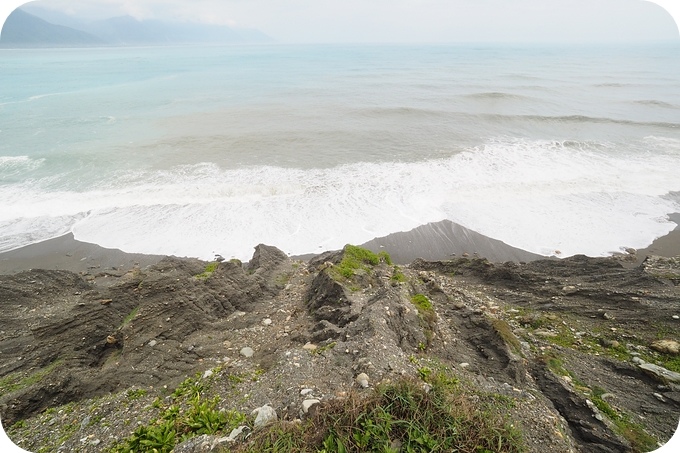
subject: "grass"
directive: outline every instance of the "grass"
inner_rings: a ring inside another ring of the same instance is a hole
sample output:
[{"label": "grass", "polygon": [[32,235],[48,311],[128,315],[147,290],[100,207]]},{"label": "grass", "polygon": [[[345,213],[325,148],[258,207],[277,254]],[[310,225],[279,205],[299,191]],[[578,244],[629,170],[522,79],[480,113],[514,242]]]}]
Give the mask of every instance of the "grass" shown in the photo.
[{"label": "grass", "polygon": [[417,308],[423,329],[427,342],[427,344],[419,344],[419,348],[422,352],[429,346],[434,335],[434,329],[436,322],[436,314],[430,300],[424,294],[415,294],[411,299],[412,304]]},{"label": "grass", "polygon": [[[301,423],[277,422],[266,429],[253,434],[247,443],[235,447],[232,452],[302,452],[334,453],[371,452],[467,452],[471,453],[492,452],[520,452],[525,450],[521,434],[509,424],[504,415],[508,408],[505,400],[473,392],[441,373],[428,372],[425,378],[430,386],[429,391],[424,388],[423,381],[405,378],[395,382],[379,385],[373,393],[364,397],[353,391],[346,399],[329,400],[309,419]],[[473,401],[472,392],[477,399]]]},{"label": "grass", "polygon": [[401,271],[398,266],[394,266],[393,271],[391,278],[392,281],[400,283],[406,282],[407,280],[406,276]]},{"label": "grass", "polygon": [[214,272],[218,269],[219,265],[219,262],[215,261],[211,262],[206,265],[203,272],[194,277],[200,280],[205,280],[212,276]]},{"label": "grass", "polygon": [[606,392],[603,388],[593,386],[591,400],[601,413],[614,423],[616,430],[621,435],[630,443],[633,451],[638,452],[645,452],[653,450],[657,448],[657,440],[647,433],[642,426],[631,421],[629,416],[624,413],[620,413],[610,406],[602,397]]},{"label": "grass", "polygon": [[520,354],[521,352],[521,345],[518,339],[513,333],[511,328],[507,322],[503,320],[499,319],[495,319],[492,321],[492,325],[497,334],[501,337],[505,344],[509,346],[515,353]]},{"label": "grass", "polygon": [[54,361],[47,366],[29,375],[24,375],[23,373],[19,372],[12,373],[0,378],[0,394],[5,394],[28,387],[40,381],[48,375],[58,366],[63,363],[62,358]]},{"label": "grass", "polygon": [[382,252],[376,254],[364,248],[347,244],[343,250],[343,257],[340,263],[332,268],[334,274],[339,277],[349,279],[355,276],[358,270],[368,270],[370,266],[377,266],[381,261],[391,266],[392,262],[387,252]]},{"label": "grass", "polygon": [[139,307],[135,307],[123,320],[119,329],[121,329],[128,325],[137,314],[139,310]]},{"label": "grass", "polygon": [[614,425],[616,431],[630,443],[633,451],[638,452],[645,452],[653,450],[657,448],[657,443],[656,439],[649,435],[640,424],[632,422],[629,415],[618,411],[605,401],[602,397],[607,391],[599,386],[590,387],[582,381],[573,373],[566,369],[561,359],[553,354],[545,355],[544,359],[549,369],[557,375],[568,376],[572,379],[572,384],[576,390],[588,396],[589,398],[602,414],[608,418]]},{"label": "grass", "polygon": [[[178,443],[190,438],[204,434],[228,433],[231,429],[246,422],[246,416],[238,411],[220,409],[220,400],[218,396],[208,399],[204,396],[211,382],[210,378],[205,379],[198,373],[193,377],[187,378],[175,389],[168,402],[159,398],[154,399],[151,407],[158,410],[158,416],[145,425],[139,425],[128,438],[122,440],[112,447],[111,453],[130,453],[134,452],[165,453],[171,452]],[[145,396],[137,390],[128,390],[127,395],[128,399]]]}]

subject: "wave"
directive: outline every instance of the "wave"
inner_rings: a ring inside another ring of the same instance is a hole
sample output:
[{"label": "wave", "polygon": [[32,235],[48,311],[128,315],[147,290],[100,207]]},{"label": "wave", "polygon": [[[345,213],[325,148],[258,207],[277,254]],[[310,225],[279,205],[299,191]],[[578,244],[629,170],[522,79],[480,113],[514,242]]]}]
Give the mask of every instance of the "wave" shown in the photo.
[{"label": "wave", "polygon": [[35,182],[0,187],[0,236],[8,235],[1,227],[20,218],[23,232],[62,231],[68,227],[78,239],[126,251],[212,258],[214,252],[247,260],[257,242],[275,245],[294,255],[342,247],[346,243],[359,243],[397,231],[406,231],[425,223],[448,219],[519,248],[545,255],[560,249],[565,257],[576,252],[599,256],[622,246],[641,248],[676,225],[666,221],[666,213],[680,211],[679,203],[663,195],[680,189],[676,169],[680,167],[680,155],[676,152],[648,154],[619,153],[614,143],[577,141],[540,141],[500,137],[450,157],[412,162],[356,163],[327,168],[303,169],[260,166],[225,169],[213,163],[177,166],[166,170],[139,170],[122,172],[85,191],[48,191]]},{"label": "wave", "polygon": [[464,95],[463,97],[472,99],[491,100],[534,100],[530,97],[516,94],[503,92],[480,92]]},{"label": "wave", "polygon": [[602,124],[611,124],[631,126],[639,126],[660,128],[675,129],[680,128],[680,123],[662,122],[648,122],[602,117],[594,117],[582,115],[549,116],[535,115],[513,115],[491,114],[480,114],[479,116],[492,121],[500,121],[520,119],[523,120],[548,123],[568,123],[583,124],[587,123]]},{"label": "wave", "polygon": [[633,103],[641,105],[646,105],[665,108],[673,109],[677,109],[679,107],[677,106],[663,101],[655,100],[636,100],[638,101],[633,101]]},{"label": "wave", "polygon": [[44,158],[35,159],[28,156],[0,156],[0,175],[15,174],[26,171],[34,170],[44,164],[45,160]]}]

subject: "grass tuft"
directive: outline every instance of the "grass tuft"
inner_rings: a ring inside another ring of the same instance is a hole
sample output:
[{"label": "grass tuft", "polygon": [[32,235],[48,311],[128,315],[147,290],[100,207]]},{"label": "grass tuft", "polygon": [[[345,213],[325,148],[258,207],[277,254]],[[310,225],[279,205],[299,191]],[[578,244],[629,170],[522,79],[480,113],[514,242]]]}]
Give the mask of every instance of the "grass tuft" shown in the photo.
[{"label": "grass tuft", "polygon": [[509,424],[503,415],[507,410],[506,401],[477,394],[485,403],[473,402],[469,390],[437,373],[428,373],[429,390],[425,388],[422,381],[410,379],[380,385],[372,395],[363,398],[357,393],[351,393],[347,398],[328,401],[315,415],[302,423],[279,422],[262,431],[253,434],[247,443],[233,448],[233,452],[296,452],[307,453],[400,452],[447,452],[451,451],[468,452],[519,452],[525,450],[520,433]]}]

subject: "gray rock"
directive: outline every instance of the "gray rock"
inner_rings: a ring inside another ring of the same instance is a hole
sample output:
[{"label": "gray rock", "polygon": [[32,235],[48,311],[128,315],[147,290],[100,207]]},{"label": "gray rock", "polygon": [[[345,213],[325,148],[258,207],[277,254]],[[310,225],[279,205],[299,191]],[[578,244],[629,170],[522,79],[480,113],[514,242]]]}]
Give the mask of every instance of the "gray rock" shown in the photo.
[{"label": "gray rock", "polygon": [[311,408],[311,407],[315,405],[320,404],[320,400],[316,399],[307,399],[303,401],[302,406],[302,413],[307,414]]},{"label": "gray rock", "polygon": [[199,453],[210,452],[218,443],[218,437],[204,434],[202,435],[188,439],[175,446],[172,453]]},{"label": "gray rock", "polygon": [[235,442],[242,434],[245,438],[244,430],[246,434],[250,429],[248,426],[243,425],[233,429],[227,437],[221,438],[219,439],[220,443],[227,442]]},{"label": "gray rock", "polygon": [[249,347],[245,347],[240,350],[240,354],[247,358],[249,358],[253,356],[254,354],[254,352],[252,348]]},{"label": "gray rock", "polygon": [[680,373],[674,372],[660,366],[651,363],[643,362],[637,366],[653,378],[663,383],[673,382],[674,383],[680,383]]},{"label": "gray rock", "polygon": [[366,389],[369,385],[369,378],[367,374],[365,373],[360,373],[355,379],[356,383],[360,386]]},{"label": "gray rock", "polygon": [[257,429],[261,428],[272,422],[279,420],[276,412],[270,405],[265,405],[255,410],[257,412],[257,416],[254,422],[254,428]]},{"label": "gray rock", "polygon": [[148,342],[148,346],[152,347],[156,345],[157,343],[157,341],[156,340],[152,340]]}]

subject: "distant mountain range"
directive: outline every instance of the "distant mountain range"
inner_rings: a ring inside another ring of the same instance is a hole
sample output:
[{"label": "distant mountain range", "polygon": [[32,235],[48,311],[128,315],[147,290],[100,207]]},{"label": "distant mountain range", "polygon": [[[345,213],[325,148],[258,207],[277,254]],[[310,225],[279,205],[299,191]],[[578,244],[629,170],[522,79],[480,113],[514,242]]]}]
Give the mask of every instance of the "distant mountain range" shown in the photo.
[{"label": "distant mountain range", "polygon": [[236,43],[259,43],[274,42],[272,38],[255,29],[237,29],[226,26],[194,23],[168,22],[153,20],[140,21],[130,16],[115,17],[98,21],[86,22],[58,12],[32,7],[28,13],[25,6],[16,10],[7,18],[0,35],[0,47],[24,48],[47,47],[133,46],[148,45],[199,44]]}]

